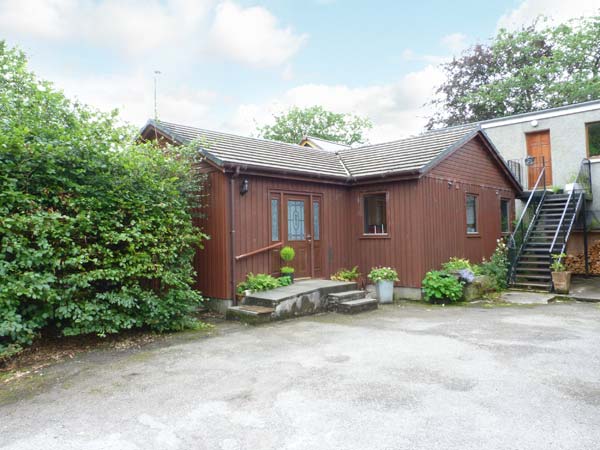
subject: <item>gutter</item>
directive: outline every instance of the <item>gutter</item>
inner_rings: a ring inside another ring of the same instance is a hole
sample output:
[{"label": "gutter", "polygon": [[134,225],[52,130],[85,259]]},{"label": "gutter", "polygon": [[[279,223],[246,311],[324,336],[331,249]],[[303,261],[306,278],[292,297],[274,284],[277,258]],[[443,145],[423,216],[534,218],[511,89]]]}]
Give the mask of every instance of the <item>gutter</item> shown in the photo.
[{"label": "gutter", "polygon": [[238,165],[236,169],[229,179],[229,200],[228,205],[229,221],[230,243],[230,263],[231,285],[233,305],[237,307],[236,284],[236,277],[237,279],[235,256],[236,252],[235,243],[235,210],[234,206],[235,198],[235,180],[239,174],[240,170]]}]

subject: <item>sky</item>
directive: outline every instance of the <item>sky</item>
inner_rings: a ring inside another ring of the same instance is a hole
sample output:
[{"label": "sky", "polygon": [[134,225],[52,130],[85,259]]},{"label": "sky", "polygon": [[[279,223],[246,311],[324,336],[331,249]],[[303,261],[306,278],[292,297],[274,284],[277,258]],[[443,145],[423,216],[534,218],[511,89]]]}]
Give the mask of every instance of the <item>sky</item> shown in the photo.
[{"label": "sky", "polygon": [[273,116],[295,105],[302,107],[319,105],[336,112],[356,114],[370,118],[374,125],[367,137],[373,143],[397,139],[422,131],[430,110],[426,105],[443,79],[439,66],[473,44],[486,42],[500,27],[513,28],[529,23],[541,13],[558,22],[599,12],[599,0],[489,0],[482,2],[463,0],[415,1],[285,0],[0,0],[0,38],[27,51],[32,69],[41,77],[53,82],[69,96],[106,111],[118,108],[123,120],[141,128],[154,114],[154,80],[156,76],[158,119],[244,135],[256,135],[256,126],[273,122]]}]

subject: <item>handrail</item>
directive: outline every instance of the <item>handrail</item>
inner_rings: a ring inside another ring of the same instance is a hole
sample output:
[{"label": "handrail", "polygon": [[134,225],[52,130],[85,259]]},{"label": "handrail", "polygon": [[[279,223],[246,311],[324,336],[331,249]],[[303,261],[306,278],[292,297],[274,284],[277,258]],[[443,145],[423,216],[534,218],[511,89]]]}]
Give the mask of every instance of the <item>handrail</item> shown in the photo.
[{"label": "handrail", "polygon": [[[581,163],[580,168],[573,187],[569,195],[560,219],[551,245],[549,251],[549,260],[552,261],[552,255],[555,254],[555,247],[560,234],[563,234],[561,251],[557,254],[563,254],[566,247],[566,244],[571,232],[582,203],[586,199],[592,199],[591,172],[591,163],[589,159],[584,158]],[[567,230],[563,232],[565,225],[564,220],[574,198],[577,190],[577,201]],[[587,227],[586,222],[583,227]],[[557,259],[560,262],[562,258]],[[584,216],[584,221],[587,219]]]},{"label": "handrail", "polygon": [[533,189],[523,210],[515,228],[515,232],[512,233],[514,234],[519,227],[520,226],[522,221],[531,202],[533,197],[543,176],[544,176],[545,179],[545,167],[542,167],[542,169]]},{"label": "handrail", "polygon": [[[572,197],[575,191],[573,188],[569,194],[569,196],[566,203],[557,227],[552,243],[550,247],[549,253],[552,254],[554,249],[555,244],[562,227],[564,220],[566,214],[570,206]],[[575,215],[576,210],[573,214]]]},{"label": "handrail", "polygon": [[284,242],[280,242],[273,244],[241,255],[235,257],[235,260],[238,261],[242,259],[262,253],[282,246]]},{"label": "handrail", "polygon": [[[508,244],[509,256],[509,269],[507,275],[507,282],[511,284],[514,274],[516,265],[523,251],[524,246],[539,215],[546,193],[545,163],[541,170],[537,180],[512,234],[509,238]],[[527,229],[523,233],[523,222],[526,215],[529,211],[538,188],[543,182],[543,190],[539,201]],[[519,232],[521,239],[518,249],[516,239]]]}]

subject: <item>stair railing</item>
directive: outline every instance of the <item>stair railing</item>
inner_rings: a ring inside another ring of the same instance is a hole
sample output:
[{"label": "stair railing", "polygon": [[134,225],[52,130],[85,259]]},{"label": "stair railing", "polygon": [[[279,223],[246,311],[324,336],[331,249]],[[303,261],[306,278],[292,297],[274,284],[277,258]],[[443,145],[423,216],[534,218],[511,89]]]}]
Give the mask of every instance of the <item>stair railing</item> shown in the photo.
[{"label": "stair railing", "polygon": [[[516,265],[523,251],[523,249],[536,222],[539,216],[542,204],[546,195],[546,183],[545,166],[543,166],[518,221],[513,232],[510,236],[507,243],[508,249],[508,255],[509,267],[507,275],[507,281],[510,286],[514,278]],[[544,187],[539,195],[539,200],[536,200],[536,195],[540,187]],[[527,215],[531,216],[528,224],[524,223]]]},{"label": "stair railing", "polygon": [[[591,181],[591,163],[589,159],[583,159],[578,174],[563,211],[552,242],[549,252],[549,263],[552,263],[554,254],[563,254],[568,240],[584,201],[593,199],[593,195]],[[570,207],[573,208],[573,214],[570,220],[564,221]],[[560,256],[557,261],[561,262],[562,258]],[[583,227],[587,227],[586,222]]]}]

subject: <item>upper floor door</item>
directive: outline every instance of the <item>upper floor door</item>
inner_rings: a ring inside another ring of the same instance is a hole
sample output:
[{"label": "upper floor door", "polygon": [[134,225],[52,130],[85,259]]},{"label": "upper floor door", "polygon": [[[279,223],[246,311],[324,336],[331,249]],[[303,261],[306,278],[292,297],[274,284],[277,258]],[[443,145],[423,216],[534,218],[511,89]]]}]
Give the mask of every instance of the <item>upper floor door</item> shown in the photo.
[{"label": "upper floor door", "polygon": [[550,130],[545,130],[543,131],[529,133],[526,135],[527,155],[535,158],[535,159],[532,165],[528,167],[528,185],[529,189],[533,188],[541,172],[543,166],[546,168],[545,173],[546,186],[552,185],[552,164],[550,138]]}]

